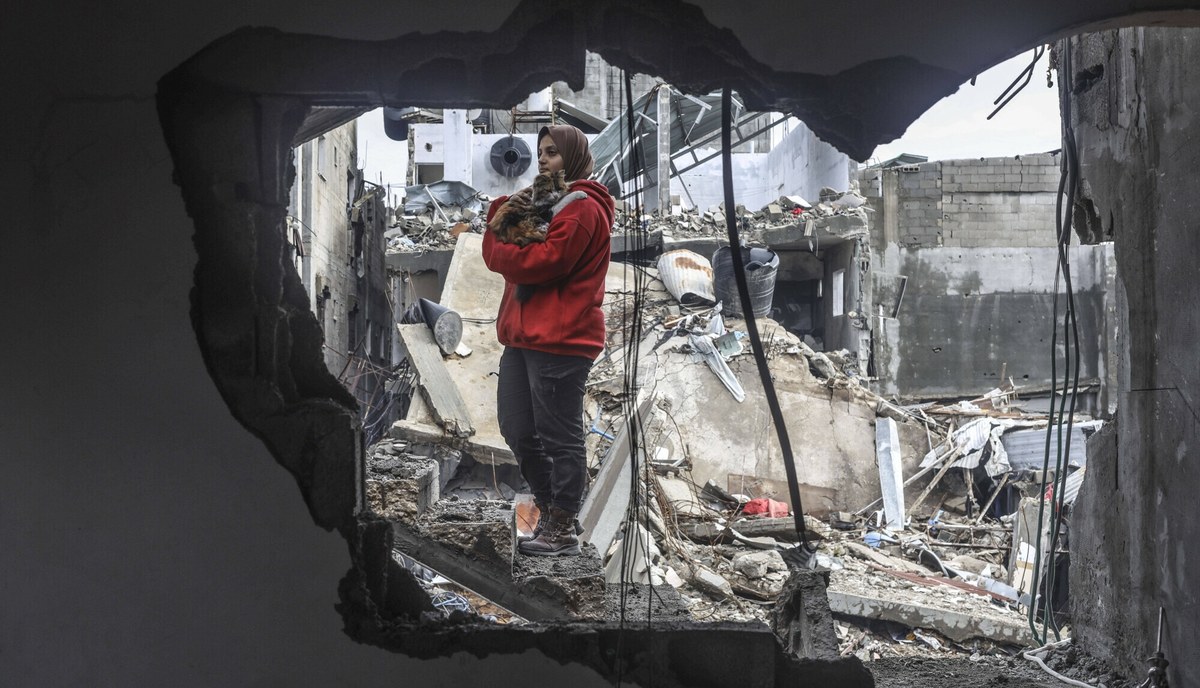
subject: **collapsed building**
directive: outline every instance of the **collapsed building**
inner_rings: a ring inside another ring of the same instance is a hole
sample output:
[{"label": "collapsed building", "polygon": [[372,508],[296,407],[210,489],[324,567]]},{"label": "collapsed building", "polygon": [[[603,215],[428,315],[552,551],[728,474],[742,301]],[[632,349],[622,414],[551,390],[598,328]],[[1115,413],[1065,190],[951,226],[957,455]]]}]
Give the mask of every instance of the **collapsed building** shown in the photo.
[{"label": "collapsed building", "polygon": [[[949,161],[847,172],[843,191],[818,184],[810,174],[779,182],[788,192],[757,210],[732,209],[740,237],[767,266],[755,274],[766,352],[788,424],[800,442],[800,483],[808,533],[829,550],[821,554],[838,651],[868,659],[904,651],[840,623],[847,619],[912,628],[926,652],[1033,645],[1026,614],[1042,607],[1065,619],[1066,589],[1046,582],[1065,579],[1066,559],[1049,564],[1050,537],[1037,528],[1042,455],[1035,445],[1053,423],[1074,449],[1074,461],[1052,472],[1051,481],[1071,478],[1062,505],[1069,509],[1086,474],[1084,440],[1100,425],[1081,413],[1103,412],[1110,377],[1102,346],[1082,353],[1084,383],[1071,391],[1081,415],[1055,421],[1045,339],[1054,306],[1055,224],[1059,160],[1055,154]],[[698,208],[683,179],[671,180],[684,190],[653,211],[619,200],[607,301],[610,342],[592,370],[586,407],[593,482],[581,519],[590,548],[572,565],[537,566],[511,554],[513,539],[532,519],[515,460],[496,431],[493,377],[499,352],[491,325],[503,285],[479,258],[479,218],[492,196],[454,180],[415,185],[390,234],[387,262],[399,279],[398,304],[429,298],[455,320],[456,340],[446,343],[420,325],[400,326],[401,349],[414,364],[406,415],[367,457],[367,507],[393,524],[399,561],[427,574],[433,593],[505,621],[555,618],[603,620],[618,615],[612,591],[632,581],[659,591],[652,618],[767,620],[767,607],[783,593],[787,567],[779,552],[794,545],[787,478],[749,351],[728,264],[724,204]],[[1087,340],[1108,341],[1113,252],[1105,245],[1070,248]],[[808,129],[795,126],[774,152],[810,148]],[[638,420],[630,421],[628,357],[636,358]],[[630,502],[649,505],[644,526],[627,517]],[[635,269],[651,278],[635,302],[630,277]],[[642,445],[631,448],[626,435],[628,422],[640,423]],[[501,192],[528,182],[528,168],[501,183]],[[747,504],[775,504],[765,517],[748,517]],[[629,472],[645,471],[631,492]]]}]

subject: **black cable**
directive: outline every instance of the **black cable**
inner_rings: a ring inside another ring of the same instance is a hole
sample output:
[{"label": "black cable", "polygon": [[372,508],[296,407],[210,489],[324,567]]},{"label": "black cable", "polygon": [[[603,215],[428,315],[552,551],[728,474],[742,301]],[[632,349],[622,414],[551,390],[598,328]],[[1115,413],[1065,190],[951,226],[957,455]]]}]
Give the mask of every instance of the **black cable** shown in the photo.
[{"label": "black cable", "polygon": [[[1070,245],[1074,204],[1078,193],[1079,179],[1078,155],[1072,127],[1068,119],[1063,125],[1066,132],[1064,152],[1068,175],[1066,213],[1062,220],[1062,230],[1059,237],[1059,261],[1061,262],[1067,299],[1067,309],[1063,319],[1064,338],[1068,331],[1073,335],[1072,339],[1065,342],[1069,361],[1072,348],[1074,352],[1073,366],[1069,366],[1064,373],[1063,396],[1060,401],[1059,416],[1061,426],[1068,394],[1070,398],[1070,409],[1066,416],[1066,431],[1058,434],[1059,451],[1052,496],[1055,503],[1052,525],[1049,566],[1048,571],[1052,574],[1057,567],[1059,537],[1064,517],[1066,476],[1070,457],[1070,440],[1077,400],[1080,363],[1080,354],[1077,315],[1074,299],[1068,249]],[[1050,610],[1055,584],[1055,577],[1051,574],[1047,580],[1047,601],[1045,615],[1055,633],[1056,640],[1060,639],[1060,629]],[[1073,379],[1068,387],[1068,379],[1073,371]],[[1066,115],[1070,115],[1069,106]]]},{"label": "black cable", "polygon": [[[641,336],[641,312],[645,290],[643,271],[634,270],[633,275],[633,303],[622,309],[622,330],[624,338],[623,385],[624,393],[622,401],[623,414],[625,418],[631,465],[629,490],[630,496],[625,515],[625,532],[621,542],[619,622],[617,648],[617,686],[622,686],[624,667],[622,651],[628,601],[628,568],[637,543],[629,526],[640,522],[641,511],[644,507],[639,486],[641,478],[639,470],[642,426],[638,409],[637,388],[638,355]],[[631,77],[626,71],[624,76],[627,130],[630,153],[631,178],[634,185],[634,216],[636,224],[632,229],[627,226],[622,229],[628,238],[632,238],[635,255],[640,257],[645,250],[646,233],[641,226],[641,196],[640,175],[643,168],[640,141],[636,136]],[[626,212],[625,217],[628,224],[630,214]],[[649,626],[649,607],[647,622]]]},{"label": "black cable", "polygon": [[[1059,539],[1064,518],[1066,473],[1069,466],[1071,436],[1077,403],[1081,359],[1076,305],[1074,298],[1069,255],[1074,205],[1080,182],[1077,146],[1071,118],[1071,104],[1069,96],[1063,100],[1063,160],[1056,205],[1056,242],[1057,254],[1052,321],[1051,356],[1052,391],[1058,389],[1057,359],[1058,333],[1058,289],[1060,276],[1066,293],[1066,307],[1063,314],[1062,326],[1064,335],[1064,370],[1057,414],[1052,393],[1044,452],[1033,575],[1032,598],[1028,615],[1030,628],[1039,643],[1046,641],[1035,626],[1039,589],[1045,588],[1041,617],[1042,628],[1051,628],[1058,640],[1061,630],[1052,613],[1052,599],[1056,587],[1053,574],[1057,567]],[[1045,518],[1045,495],[1048,485],[1052,485],[1051,500],[1052,507],[1050,541],[1046,559],[1046,580],[1042,582],[1042,524]],[[1055,431],[1057,432],[1055,469],[1053,483],[1048,482],[1050,450]],[[1064,47],[1063,71],[1070,74],[1071,65],[1070,42],[1068,38]],[[1070,399],[1069,412],[1067,408],[1068,395]]]},{"label": "black cable", "polygon": [[731,152],[732,147],[731,90],[727,85],[722,91],[722,163],[726,225],[734,272],[744,317],[758,370],[777,435],[784,462],[796,531],[805,561],[809,558],[814,550],[810,545],[805,534],[803,510],[793,454],[782,411],[768,366],[752,307],[734,211],[735,207],[733,187]]},{"label": "black cable", "polygon": [[1045,46],[1038,46],[1034,51],[1032,60],[1017,76],[993,103],[999,105],[987,116],[987,120],[991,119],[1020,93],[1031,81],[1035,66],[1045,52]]}]

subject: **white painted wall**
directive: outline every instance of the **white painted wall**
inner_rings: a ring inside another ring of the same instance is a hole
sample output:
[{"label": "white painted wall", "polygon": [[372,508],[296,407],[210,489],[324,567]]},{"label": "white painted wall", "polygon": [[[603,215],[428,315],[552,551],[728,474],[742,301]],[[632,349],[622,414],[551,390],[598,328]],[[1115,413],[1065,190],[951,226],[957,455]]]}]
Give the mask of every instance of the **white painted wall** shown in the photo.
[{"label": "white painted wall", "polygon": [[472,147],[473,129],[466,117],[467,111],[463,109],[446,109],[443,113],[442,129],[443,133],[443,162],[444,166],[443,179],[462,182],[472,186]]},{"label": "white painted wall", "polygon": [[[708,210],[724,201],[722,162],[720,156],[671,180],[671,194],[678,195],[681,203],[686,207],[695,207],[701,210]],[[770,185],[764,174],[768,155],[761,153],[738,153],[731,156],[731,163],[733,171],[735,203],[742,205],[755,212],[778,196],[771,194]],[[696,152],[700,158],[713,152],[712,148]]]},{"label": "white painted wall", "polygon": [[787,131],[782,141],[767,154],[767,167],[766,174],[771,188],[768,194],[772,200],[784,195],[799,195],[815,203],[821,188],[827,186],[841,191],[848,187],[851,171],[857,167],[847,156],[820,139],[800,120],[789,117],[787,122],[777,126]]}]

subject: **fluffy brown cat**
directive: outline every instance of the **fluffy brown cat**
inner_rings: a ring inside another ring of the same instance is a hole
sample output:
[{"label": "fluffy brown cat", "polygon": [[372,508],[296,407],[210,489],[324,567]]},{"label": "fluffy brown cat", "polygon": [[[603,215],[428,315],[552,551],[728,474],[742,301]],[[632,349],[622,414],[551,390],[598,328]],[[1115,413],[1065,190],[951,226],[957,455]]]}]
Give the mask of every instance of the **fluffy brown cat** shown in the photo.
[{"label": "fluffy brown cat", "polygon": [[[552,174],[539,174],[534,180],[528,200],[522,196],[511,197],[496,211],[488,225],[489,230],[494,232],[496,239],[502,242],[523,246],[546,241],[550,221],[562,209],[571,202],[588,197],[583,191],[568,192],[569,188],[565,180],[565,171],[559,171]],[[535,285],[520,284],[516,286],[516,299],[521,302],[527,302],[537,289]]]},{"label": "fluffy brown cat", "polygon": [[531,187],[531,196],[528,202],[517,196],[512,197],[497,211],[488,225],[489,229],[495,233],[495,238],[501,242],[524,246],[533,243],[545,241],[549,224],[554,214],[554,206],[561,200],[568,190],[564,171],[559,171],[552,174],[537,174]]}]

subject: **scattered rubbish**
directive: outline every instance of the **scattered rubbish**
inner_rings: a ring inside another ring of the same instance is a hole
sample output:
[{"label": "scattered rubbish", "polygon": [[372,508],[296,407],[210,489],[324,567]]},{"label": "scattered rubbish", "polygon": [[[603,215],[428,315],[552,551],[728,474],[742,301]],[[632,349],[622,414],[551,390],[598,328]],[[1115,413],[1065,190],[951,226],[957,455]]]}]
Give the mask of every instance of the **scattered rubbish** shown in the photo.
[{"label": "scattered rubbish", "polygon": [[785,503],[767,498],[759,498],[757,499],[752,499],[743,506],[742,513],[747,515],[764,514],[771,518],[780,518],[788,516],[790,513],[789,506]]},{"label": "scattered rubbish", "polygon": [[689,335],[688,341],[694,352],[707,363],[709,367],[717,376],[739,403],[745,401],[745,392],[740,383],[716,347],[711,338],[697,335]]}]

